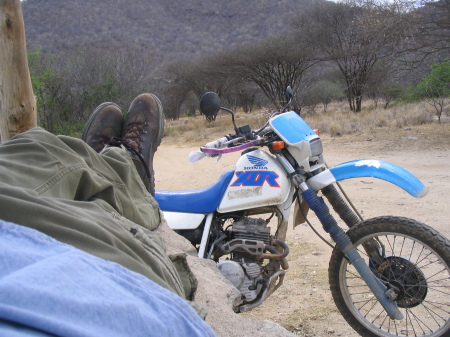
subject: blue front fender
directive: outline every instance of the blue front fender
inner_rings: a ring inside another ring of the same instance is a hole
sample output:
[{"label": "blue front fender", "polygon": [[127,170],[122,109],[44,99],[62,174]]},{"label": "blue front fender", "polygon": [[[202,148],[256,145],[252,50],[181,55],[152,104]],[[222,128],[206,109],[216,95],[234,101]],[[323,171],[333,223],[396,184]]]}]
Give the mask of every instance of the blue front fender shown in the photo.
[{"label": "blue front fender", "polygon": [[408,171],[394,164],[378,160],[366,159],[352,161],[338,165],[311,178],[307,182],[308,186],[315,190],[319,190],[335,182],[351,178],[362,177],[371,177],[381,179],[397,185],[413,196],[419,198],[425,196],[427,192],[426,186],[418,179]]}]

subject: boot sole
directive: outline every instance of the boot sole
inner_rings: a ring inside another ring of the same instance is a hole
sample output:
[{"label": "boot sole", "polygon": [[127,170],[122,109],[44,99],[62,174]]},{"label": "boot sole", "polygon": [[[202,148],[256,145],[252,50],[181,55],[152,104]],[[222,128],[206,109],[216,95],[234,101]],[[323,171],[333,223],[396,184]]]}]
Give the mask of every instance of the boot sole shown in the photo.
[{"label": "boot sole", "polygon": [[162,103],[161,102],[157,96],[153,94],[149,94],[155,101],[157,103],[159,114],[159,127],[158,129],[157,144],[155,145],[159,146],[162,140],[164,132],[164,119]]}]

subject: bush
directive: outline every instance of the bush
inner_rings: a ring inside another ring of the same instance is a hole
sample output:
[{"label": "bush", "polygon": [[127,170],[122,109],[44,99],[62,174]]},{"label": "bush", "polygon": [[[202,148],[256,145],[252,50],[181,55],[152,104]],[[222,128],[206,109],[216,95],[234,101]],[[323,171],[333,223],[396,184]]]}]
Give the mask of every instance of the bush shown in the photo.
[{"label": "bush", "polygon": [[151,57],[143,51],[134,48],[107,50],[97,50],[93,48],[81,48],[65,55],[44,54],[40,49],[30,49],[28,53],[28,60],[32,84],[37,103],[37,109],[38,125],[53,133],[71,135],[76,135],[80,134],[85,123],[94,109],[100,104],[106,101],[116,102],[123,107],[127,107],[131,100],[142,92],[152,92],[153,88],[148,85],[153,82]]},{"label": "bush", "polygon": [[441,63],[435,64],[431,67],[431,71],[426,75],[422,78],[421,82],[417,84],[414,88],[414,94],[417,99],[424,99],[444,97],[450,97],[450,59]]},{"label": "bush", "polygon": [[433,65],[430,72],[421,79],[423,80],[414,87],[414,96],[418,99],[422,99],[434,108],[435,113],[438,118],[439,124],[441,121],[441,116],[444,109],[449,103],[448,97],[450,97],[450,60],[449,60]]}]

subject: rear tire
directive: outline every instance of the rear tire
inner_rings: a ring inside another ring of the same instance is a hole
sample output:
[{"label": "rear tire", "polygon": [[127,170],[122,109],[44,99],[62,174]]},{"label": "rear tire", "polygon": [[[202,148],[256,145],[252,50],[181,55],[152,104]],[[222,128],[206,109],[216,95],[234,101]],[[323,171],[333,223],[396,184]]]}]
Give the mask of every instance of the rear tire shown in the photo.
[{"label": "rear tire", "polygon": [[[450,336],[450,241],[428,226],[413,220],[401,217],[378,217],[364,222],[351,228],[347,233],[361,255],[383,282],[395,287],[398,294],[397,305],[404,317],[402,320],[391,320],[381,305],[357,272],[340,251],[334,249],[329,266],[329,279],[332,295],[338,309],[350,325],[362,336],[419,336],[436,337]],[[377,263],[367,255],[361,244],[375,238],[384,248],[383,259]]]}]

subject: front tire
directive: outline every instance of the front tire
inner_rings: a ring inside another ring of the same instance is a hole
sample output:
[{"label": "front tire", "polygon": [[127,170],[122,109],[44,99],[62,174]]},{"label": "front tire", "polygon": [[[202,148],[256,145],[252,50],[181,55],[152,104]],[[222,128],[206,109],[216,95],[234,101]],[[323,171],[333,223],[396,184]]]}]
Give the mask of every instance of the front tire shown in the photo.
[{"label": "front tire", "polygon": [[[398,295],[397,304],[404,317],[402,320],[391,320],[358,273],[339,250],[334,250],[329,265],[329,279],[332,295],[338,309],[350,325],[362,336],[419,336],[436,337],[450,336],[450,242],[436,231],[428,226],[413,220],[401,217],[379,217],[365,221],[349,230],[348,235],[361,255],[384,284],[395,289]],[[372,245],[375,241],[381,258],[377,261],[369,257],[362,245],[370,241]]]}]

